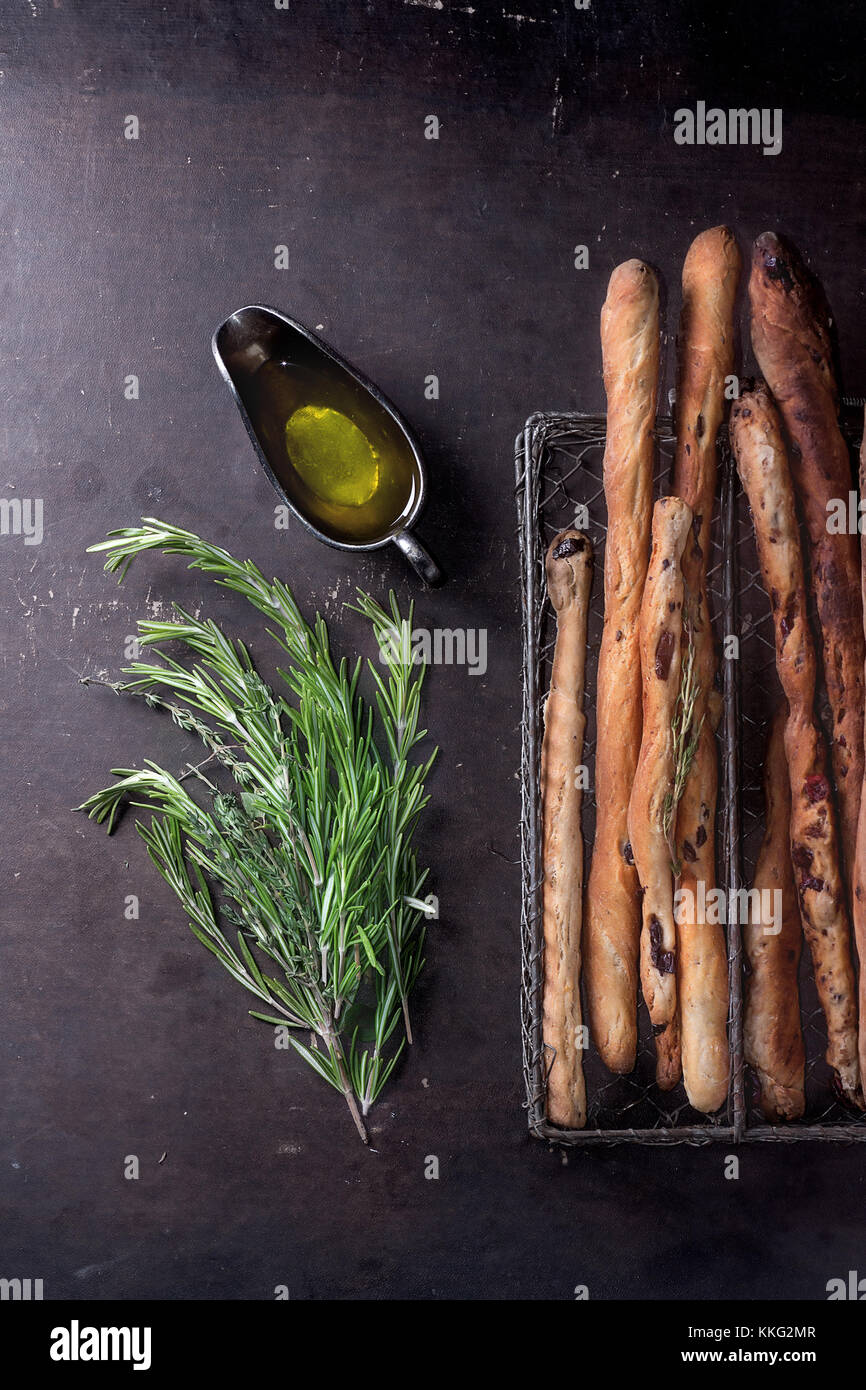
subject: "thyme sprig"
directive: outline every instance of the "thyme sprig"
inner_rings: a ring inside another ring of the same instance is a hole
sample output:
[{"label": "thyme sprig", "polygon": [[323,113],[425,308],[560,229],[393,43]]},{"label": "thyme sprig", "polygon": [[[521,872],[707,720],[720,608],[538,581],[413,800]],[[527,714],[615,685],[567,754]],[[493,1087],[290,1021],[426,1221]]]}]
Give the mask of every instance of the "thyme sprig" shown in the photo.
[{"label": "thyme sprig", "polygon": [[672,736],[674,771],[672,785],[663,802],[663,830],[670,851],[672,873],[677,880],[682,873],[682,865],[676,850],[676,814],[687,783],[699,743],[704,720],[704,715],[695,723],[695,710],[700,692],[700,684],[695,673],[695,642],[693,629],[688,617],[684,615],[683,626],[683,650],[679,690],[672,719]]},{"label": "thyme sprig", "polygon": [[[245,646],[174,604],[174,622],[139,621],[139,641],[158,655],[159,661],[137,660],[124,669],[125,682],[100,681],[118,693],[136,696],[200,739],[208,755],[176,777],[149,760],[142,769],[113,768],[114,783],[89,797],[80,808],[111,832],[125,803],[154,812],[149,822],[136,822],[150,857],[181,902],[195,936],[260,1003],[252,1016],[289,1030],[288,1041],[316,1072],[343,1094],[359,1133],[367,1143],[365,1118],[412,1036],[408,999],[422,966],[426,920],[431,913],[422,895],[428,871],[419,869],[411,840],[428,797],[424,785],[436,751],[419,763],[413,753],[427,732],[418,726],[424,669],[391,635],[408,626],[392,593],[388,611],[362,592],[355,607],[371,622],[384,671],[368,663],[375,686],[375,708],[358,691],[362,662],[333,661],[324,620],[306,624],[288,587],[191,533],[146,517],[141,526],[117,531],[90,550],[108,553],[105,568],[122,579],[135,556],[152,549],[182,555],[220,584],[241,594],[276,625],[269,631],[289,659],[279,673],[286,692],[272,690],[260,677]],[[183,644],[193,664],[184,665],[162,649],[167,642]],[[234,788],[227,792],[203,770],[230,774]],[[196,785],[204,792],[205,807],[191,793]]]}]

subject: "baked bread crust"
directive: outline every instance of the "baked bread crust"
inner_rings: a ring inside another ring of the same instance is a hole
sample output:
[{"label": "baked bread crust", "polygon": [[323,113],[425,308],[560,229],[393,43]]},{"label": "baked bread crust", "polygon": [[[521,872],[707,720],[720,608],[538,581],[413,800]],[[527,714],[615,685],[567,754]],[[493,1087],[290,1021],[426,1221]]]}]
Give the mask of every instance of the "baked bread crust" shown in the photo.
[{"label": "baked bread crust", "polygon": [[754,246],[749,289],[752,309],[752,343],[759,366],[780,409],[794,446],[791,465],[810,539],[812,584],[822,631],[824,671],[833,724],[831,750],[839,806],[841,839],[845,873],[851,877],[864,772],[864,637],[857,536],[828,533],[827,502],[847,498],[853,483],[850,455],[838,423],[838,394],[833,363],[829,312],[822,292],[795,249],[769,231],[758,238]]},{"label": "baked bread crust", "polygon": [[[805,1111],[805,1055],[800,1012],[798,980],[802,935],[790,849],[790,821],[791,799],[784,739],[788,704],[783,700],[772,719],[766,751],[764,769],[765,831],[755,870],[753,888],[759,896],[751,905],[749,918],[743,929],[744,946],[750,967],[746,983],[744,1031],[745,1061],[754,1069],[760,1083],[762,1112],[770,1123],[799,1118]],[[766,901],[782,914],[764,921]],[[766,898],[766,894],[782,896]]]},{"label": "baked bread crust", "polygon": [[[866,783],[861,800],[852,876],[853,889],[852,900],[852,911],[855,940],[859,964],[859,1058],[861,1081],[866,1075]],[[864,421],[864,433],[860,448],[859,479],[861,499],[866,497],[866,421]],[[864,610],[864,623],[866,623],[866,533],[861,538],[861,579]]]},{"label": "baked bread crust", "polygon": [[[743,260],[730,229],[722,226],[703,231],[691,244],[684,263],[682,277],[683,301],[679,325],[676,406],[677,437],[674,468],[674,491],[693,509],[695,533],[683,556],[683,574],[690,589],[696,593],[705,574],[711,541],[711,524],[717,484],[717,436],[725,413],[724,380],[733,373],[735,353],[734,309]],[[711,644],[706,673],[711,687],[715,671],[715,660]]]},{"label": "baked bread crust", "polygon": [[824,741],[814,714],[816,662],[809,622],[794,494],[779,416],[764,382],[743,391],[731,410],[731,437],[738,469],[751,506],[763,583],[771,602],[775,636],[777,670],[788,702],[785,743],[791,793],[791,852],[802,926],[812,954],[815,980],[827,1024],[828,1039],[827,1060],[837,1073],[841,1092],[852,1103],[861,1105],[857,1039],[857,1002],[846,897],[841,870],[836,814],[829,781]]},{"label": "baked bread crust", "polygon": [[661,1089],[670,1090],[681,1077],[681,1059],[677,1005],[677,935],[674,911],[674,882],[671,844],[665,830],[665,802],[672,792],[675,768],[672,724],[680,687],[683,593],[681,558],[692,521],[691,509],[678,497],[664,497],[655,502],[652,520],[652,548],[640,614],[640,642],[643,726],[640,753],[628,809],[629,836],[643,893],[640,956],[641,982],[654,1033],[657,1053],[656,1080]]},{"label": "baked bread crust", "polygon": [[640,608],[648,564],[652,505],[653,443],[659,368],[659,296],[657,280],[651,269],[639,260],[630,260],[613,270],[601,316],[601,336],[607,403],[607,434],[603,466],[608,525],[605,550],[605,612],[596,686],[597,736],[595,771],[596,827],[586,894],[583,951],[587,1007],[593,1041],[607,1068],[620,1073],[632,1071],[636,1059],[638,964],[641,923],[640,887],[628,834],[627,813],[641,743]]},{"label": "baked bread crust", "polygon": [[550,689],[545,708],[541,759],[544,970],[543,997],[543,1041],[547,1057],[547,1117],[552,1124],[571,1129],[582,1128],[586,1121],[586,1095],[583,1067],[584,1036],[580,995],[583,847],[581,830],[582,780],[578,773],[582,763],[586,719],[583,708],[587,623],[592,574],[592,547],[587,537],[570,528],[557,535],[546,552],[546,572],[549,597],[556,612],[557,630]]},{"label": "baked bread crust", "polygon": [[709,920],[701,906],[716,887],[715,826],[718,769],[715,733],[722,705],[715,687],[717,664],[707,593],[707,572],[717,481],[717,436],[725,411],[725,380],[733,372],[735,349],[734,310],[741,268],[740,252],[729,229],[722,226],[703,231],[691,244],[682,269],[683,302],[679,328],[676,404],[677,439],[672,490],[689,505],[694,518],[682,561],[698,691],[694,709],[694,727],[700,729],[699,742],[678,809],[676,843],[681,868],[680,887],[678,985],[684,1086],[691,1105],[708,1114],[722,1106],[728,1094],[730,1063],[727,1029],[729,1003],[727,951],[724,925]]}]

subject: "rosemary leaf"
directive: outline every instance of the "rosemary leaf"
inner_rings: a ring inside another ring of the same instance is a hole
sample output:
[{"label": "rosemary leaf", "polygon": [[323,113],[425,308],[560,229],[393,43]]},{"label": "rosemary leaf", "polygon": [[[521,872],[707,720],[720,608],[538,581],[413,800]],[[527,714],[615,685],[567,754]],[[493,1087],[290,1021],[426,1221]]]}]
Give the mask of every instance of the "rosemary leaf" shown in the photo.
[{"label": "rosemary leaf", "polygon": [[704,716],[695,724],[695,709],[700,690],[695,671],[695,644],[693,630],[688,618],[684,616],[683,629],[684,642],[679,689],[672,720],[672,735],[674,774],[671,790],[666,794],[663,804],[663,831],[670,850],[672,873],[678,879],[683,868],[676,852],[675,838],[676,814],[688,780],[702,731]]}]

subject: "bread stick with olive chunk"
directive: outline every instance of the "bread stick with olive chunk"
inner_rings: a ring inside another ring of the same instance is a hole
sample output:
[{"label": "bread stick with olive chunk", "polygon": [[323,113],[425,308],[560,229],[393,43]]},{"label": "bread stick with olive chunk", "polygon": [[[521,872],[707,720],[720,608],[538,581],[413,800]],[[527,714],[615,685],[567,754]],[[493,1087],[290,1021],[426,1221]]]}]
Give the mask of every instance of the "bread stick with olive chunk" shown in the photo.
[{"label": "bread stick with olive chunk", "polygon": [[[859,966],[859,1058],[861,1081],[866,1077],[866,783],[861,798],[852,878],[853,884],[853,922]],[[859,476],[861,500],[866,497],[866,421],[864,421],[864,434],[861,442]],[[866,532],[861,537],[861,580],[864,609],[866,615]]]},{"label": "bread stick with olive chunk", "polygon": [[790,838],[791,799],[784,739],[788,704],[783,699],[773,718],[764,763],[765,831],[756,866],[748,921],[744,926],[744,946],[751,971],[746,982],[744,1049],[746,1062],[754,1069],[760,1083],[762,1111],[770,1123],[802,1117],[805,1107],[804,1083],[805,1053],[800,1013],[798,978],[802,936],[791,857]]},{"label": "bread stick with olive chunk", "polygon": [[643,727],[640,753],[628,809],[629,837],[643,894],[640,963],[642,987],[656,1042],[656,1081],[663,1091],[673,1088],[681,1076],[681,1062],[677,999],[677,936],[674,909],[673,839],[676,810],[671,801],[675,774],[674,717],[680,689],[683,589],[681,558],[692,521],[691,510],[680,498],[666,497],[656,501],[652,519],[652,548],[640,614],[640,639]]},{"label": "bread stick with olive chunk", "polygon": [[640,887],[628,833],[627,810],[640,748],[642,722],[639,635],[640,609],[649,557],[654,449],[653,438],[659,370],[659,290],[654,272],[635,258],[616,267],[611,276],[601,318],[601,336],[607,407],[607,427],[603,471],[607,518],[604,566],[605,610],[596,687],[597,732],[595,771],[596,826],[585,901],[583,958],[588,1016],[593,1042],[607,1068],[624,1074],[634,1068],[637,1045],[637,1008],[641,922]]},{"label": "bread stick with olive chunk", "polygon": [[689,247],[682,273],[683,302],[679,328],[676,409],[677,437],[672,490],[691,507],[694,523],[681,560],[687,596],[687,626],[693,654],[696,690],[692,717],[699,741],[678,809],[676,843],[681,870],[678,917],[678,985],[684,1086],[691,1105],[708,1114],[723,1105],[728,1093],[730,1064],[728,1041],[728,967],[725,928],[699,905],[710,900],[716,884],[715,831],[718,771],[715,733],[722,706],[715,685],[717,662],[709,611],[707,576],[717,484],[717,438],[725,407],[725,382],[734,369],[735,336],[734,312],[741,267],[740,253],[732,233],[723,225],[702,232]]},{"label": "bread stick with olive chunk", "polygon": [[808,617],[803,565],[792,481],[778,413],[766,385],[761,382],[740,394],[731,411],[731,437],[738,470],[751,507],[763,584],[770,599],[775,634],[776,666],[789,705],[784,738],[791,794],[791,853],[803,930],[811,952],[817,989],[826,1020],[828,1039],[826,1059],[837,1075],[840,1091],[848,1101],[862,1108],[857,1041],[857,997],[845,887],[841,872],[838,828],[828,773],[824,740],[815,717],[816,660]]},{"label": "bread stick with olive chunk", "polygon": [[583,854],[581,827],[582,783],[581,770],[586,719],[583,709],[588,611],[592,576],[592,549],[587,537],[571,529],[557,535],[546,553],[547,591],[556,614],[557,629],[550,689],[545,707],[541,763],[544,968],[543,987],[543,1039],[547,1077],[547,1118],[552,1124],[570,1129],[582,1128],[586,1121],[586,1095],[583,1068],[583,1030],[580,993]]},{"label": "bread stick with olive chunk", "polygon": [[864,772],[864,632],[857,536],[829,527],[828,504],[845,500],[854,484],[850,452],[838,424],[838,392],[834,369],[829,310],[822,290],[796,250],[770,231],[755,241],[749,288],[752,312],[752,344],[760,369],[778,405],[794,447],[790,462],[809,536],[811,559],[811,580],[821,628],[825,682],[833,721],[831,753],[839,805],[839,832],[846,881],[850,881]]}]

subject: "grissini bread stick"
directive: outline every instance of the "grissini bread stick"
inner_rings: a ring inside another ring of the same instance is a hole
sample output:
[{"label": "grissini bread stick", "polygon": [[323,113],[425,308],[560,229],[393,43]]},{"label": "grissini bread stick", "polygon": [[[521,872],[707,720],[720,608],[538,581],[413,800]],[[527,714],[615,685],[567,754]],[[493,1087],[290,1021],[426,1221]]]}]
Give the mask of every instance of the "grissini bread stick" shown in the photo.
[{"label": "grissini bread stick", "polygon": [[765,831],[755,870],[749,917],[744,927],[744,946],[751,971],[746,982],[744,1037],[745,1060],[755,1071],[760,1083],[762,1111],[770,1123],[801,1117],[805,1108],[804,1082],[805,1056],[800,1013],[798,979],[802,934],[791,856],[790,837],[791,798],[784,739],[788,703],[783,700],[774,715],[767,744],[764,769]]},{"label": "grissini bread stick", "polygon": [[738,470],[751,506],[763,583],[770,599],[774,625],[777,669],[789,705],[784,739],[791,792],[791,852],[803,929],[811,951],[817,989],[827,1023],[828,1042],[827,1061],[836,1072],[842,1094],[854,1104],[861,1104],[857,1038],[857,1002],[846,897],[841,871],[836,813],[831,793],[824,742],[814,714],[816,661],[809,622],[793,486],[782,436],[780,418],[764,382],[743,391],[731,410],[731,437]]},{"label": "grissini bread stick", "polygon": [[717,663],[706,611],[706,572],[711,543],[711,525],[717,487],[717,438],[725,410],[725,382],[734,370],[735,339],[734,312],[742,260],[732,233],[725,227],[716,227],[700,234],[691,244],[684,263],[682,279],[683,301],[679,327],[676,402],[677,437],[674,468],[674,492],[685,500],[693,512],[693,535],[683,554],[683,574],[694,604],[701,598],[701,608],[692,615],[696,670],[703,692],[712,690]]},{"label": "grissini bread stick", "polygon": [[583,706],[588,611],[592,576],[592,549],[589,540],[577,531],[563,530],[547,549],[546,566],[548,593],[558,621],[550,689],[545,708],[541,762],[544,967],[543,1000],[543,1039],[547,1062],[547,1117],[551,1123],[567,1128],[582,1128],[586,1120],[586,1096],[583,1069],[583,1033],[580,993],[583,851],[581,829],[582,778],[580,774],[586,721]]},{"label": "grissini bread stick", "polygon": [[676,403],[677,431],[673,491],[687,502],[693,513],[692,533],[684,550],[682,564],[688,600],[687,618],[693,644],[697,692],[694,708],[694,727],[700,730],[699,741],[678,809],[676,842],[681,871],[678,917],[678,980],[683,1078],[690,1104],[708,1114],[722,1106],[728,1093],[730,1063],[727,1032],[728,1010],[728,964],[724,925],[709,919],[704,904],[711,901],[716,880],[715,823],[718,772],[715,733],[721,708],[715,685],[717,664],[707,596],[707,572],[717,480],[717,436],[724,415],[726,378],[733,372],[735,345],[734,310],[742,260],[733,235],[725,226],[703,231],[691,244],[682,271],[683,302],[679,328]]},{"label": "grissini bread stick", "polygon": [[706,908],[715,898],[715,828],[717,777],[717,755],[714,730],[709,722],[698,723],[697,708],[691,726],[700,730],[690,772],[677,809],[676,845],[680,869],[676,900],[679,1017],[684,1087],[691,1105],[701,1112],[712,1113],[725,1102],[729,1087],[730,1061],[727,1031],[729,1003],[727,950],[724,925],[714,920],[714,913]]},{"label": "grissini bread stick", "polygon": [[[853,870],[853,922],[859,965],[859,1057],[861,1080],[866,1076],[866,795],[862,795],[861,800]],[[859,478],[861,499],[866,497],[866,423],[864,423],[864,435],[861,444]],[[866,614],[866,533],[861,538],[861,575],[864,610]]]},{"label": "grissini bread stick", "polygon": [[841,845],[849,878],[854,851],[864,770],[864,635],[857,536],[846,533],[834,534],[828,529],[827,503],[847,499],[853,483],[850,455],[838,423],[838,400],[829,327],[830,319],[823,293],[793,248],[769,231],[756,239],[749,287],[752,311],[752,343],[759,366],[780,409],[795,447],[790,461],[810,539],[812,584],[821,625],[825,678],[833,722],[831,752],[839,804]]},{"label": "grissini bread stick", "polygon": [[666,827],[675,775],[674,716],[680,689],[683,593],[681,558],[692,520],[690,508],[679,498],[666,497],[656,501],[652,519],[652,547],[640,614],[640,647],[642,682],[642,742],[628,809],[629,836],[643,893],[640,956],[641,983],[656,1041],[656,1081],[663,1090],[671,1089],[681,1076],[676,973],[677,950],[671,832]]},{"label": "grissini bread stick", "polygon": [[592,1038],[606,1067],[620,1073],[632,1071],[636,1059],[638,967],[641,921],[640,888],[628,834],[627,809],[640,748],[642,723],[639,636],[640,608],[648,562],[652,505],[653,443],[659,368],[659,292],[656,277],[648,266],[634,258],[613,270],[601,316],[601,336],[607,406],[607,429],[603,471],[608,525],[605,549],[605,613],[596,687],[597,731],[595,778],[596,826],[585,904],[583,957],[587,1005]]}]

